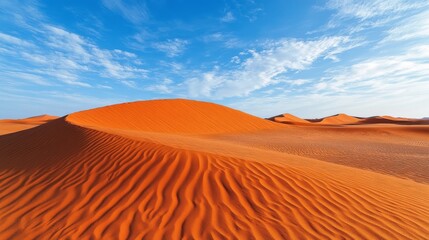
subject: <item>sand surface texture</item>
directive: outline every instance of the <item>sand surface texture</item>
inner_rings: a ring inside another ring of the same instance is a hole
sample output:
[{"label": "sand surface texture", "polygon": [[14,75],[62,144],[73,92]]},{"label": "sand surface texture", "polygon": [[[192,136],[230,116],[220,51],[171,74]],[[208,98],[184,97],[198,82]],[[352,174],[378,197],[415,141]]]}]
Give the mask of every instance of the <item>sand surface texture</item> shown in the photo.
[{"label": "sand surface texture", "polygon": [[[156,100],[115,105],[71,114],[30,129],[0,136],[0,239],[429,239],[429,126],[398,126],[393,124],[361,125],[333,125],[338,119],[331,119],[332,126],[318,126],[286,125],[259,118],[215,104],[188,100]],[[340,118],[341,122],[350,122],[350,118]]]}]

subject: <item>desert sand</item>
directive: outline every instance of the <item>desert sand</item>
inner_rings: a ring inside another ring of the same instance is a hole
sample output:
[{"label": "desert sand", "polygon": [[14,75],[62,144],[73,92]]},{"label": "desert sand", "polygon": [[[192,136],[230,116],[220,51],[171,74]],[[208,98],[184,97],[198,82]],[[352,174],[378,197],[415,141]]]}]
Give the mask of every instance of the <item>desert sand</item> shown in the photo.
[{"label": "desert sand", "polygon": [[282,114],[268,119],[276,122],[280,123],[293,124],[308,124],[310,123],[308,120],[302,119],[291,114],[287,113],[284,114]]},{"label": "desert sand", "polygon": [[0,239],[428,239],[429,233],[429,125],[369,124],[352,124],[353,117],[340,115],[329,118],[325,122],[305,125],[277,123],[212,103],[178,99],[143,101],[109,106],[70,114],[29,129],[0,136]]},{"label": "desert sand", "polygon": [[318,124],[329,125],[336,125],[355,124],[361,121],[359,118],[347,115],[348,114],[340,113],[342,114],[338,114],[320,119],[312,119],[307,121]]},{"label": "desert sand", "polygon": [[40,116],[36,116],[22,119],[1,119],[0,122],[0,135],[2,135],[19,131],[35,127],[36,126],[46,123],[59,117],[48,115],[38,115]]}]

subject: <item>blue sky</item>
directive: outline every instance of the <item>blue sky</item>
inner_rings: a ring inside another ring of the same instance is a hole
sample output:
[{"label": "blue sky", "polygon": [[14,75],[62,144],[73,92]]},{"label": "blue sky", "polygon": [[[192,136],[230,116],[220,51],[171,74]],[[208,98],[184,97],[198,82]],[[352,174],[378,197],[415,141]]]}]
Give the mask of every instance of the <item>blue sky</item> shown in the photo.
[{"label": "blue sky", "polygon": [[0,118],[20,118],[43,114],[61,115],[80,110],[122,102],[161,98],[188,98],[219,103],[263,117],[289,112],[305,118],[321,117],[342,112],[359,116],[386,115],[414,117],[429,117],[429,0],[392,0],[268,1],[246,0],[219,1],[115,0],[89,1],[0,1]]}]

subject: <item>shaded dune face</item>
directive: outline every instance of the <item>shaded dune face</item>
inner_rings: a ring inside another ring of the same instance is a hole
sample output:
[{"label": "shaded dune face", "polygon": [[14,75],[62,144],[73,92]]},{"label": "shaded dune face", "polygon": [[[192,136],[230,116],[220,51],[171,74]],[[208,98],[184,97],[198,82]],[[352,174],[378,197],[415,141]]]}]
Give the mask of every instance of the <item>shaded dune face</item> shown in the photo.
[{"label": "shaded dune face", "polygon": [[[0,137],[0,225],[0,239],[251,239],[425,239],[429,234],[429,206],[425,201],[429,191],[426,185],[303,158],[289,159],[291,155],[285,155],[284,163],[268,162],[262,159],[231,156],[166,145],[155,141],[133,139],[88,127],[90,125],[100,127],[102,118],[108,118],[111,112],[99,109],[61,118],[35,128]],[[206,120],[210,128],[205,125],[172,129],[171,110],[165,116],[157,115],[158,125],[139,125],[148,119],[139,119],[137,124],[129,118],[123,125],[111,115],[103,127],[131,129],[158,130],[170,133],[214,133],[255,131],[259,128],[277,128],[276,124],[265,125],[266,121],[230,109],[222,116],[235,116],[233,120],[218,125],[216,115],[199,114],[205,112],[205,103],[186,102],[169,100],[170,109],[182,110],[191,106],[194,112],[186,117]],[[236,123],[236,118],[253,121],[242,126]],[[176,122],[189,119],[172,114]],[[108,109],[123,113],[129,110],[121,109]],[[387,185],[378,186],[375,179]],[[334,174],[324,170],[332,167]],[[192,136],[197,142],[202,136]],[[350,177],[342,178],[340,172]],[[294,164],[292,160],[299,160],[299,164]],[[410,188],[417,192],[407,192]]]}]

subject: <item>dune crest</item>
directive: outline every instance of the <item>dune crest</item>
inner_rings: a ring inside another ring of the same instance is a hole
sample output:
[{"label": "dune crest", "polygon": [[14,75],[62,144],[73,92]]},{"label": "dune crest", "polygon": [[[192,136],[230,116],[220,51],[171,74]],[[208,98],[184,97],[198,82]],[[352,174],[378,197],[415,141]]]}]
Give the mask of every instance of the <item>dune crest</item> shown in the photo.
[{"label": "dune crest", "polygon": [[[215,141],[203,134],[233,133],[244,137],[248,134],[287,128],[225,107],[196,101],[166,100],[130,103],[85,111],[60,118],[34,128],[0,137],[0,239],[225,239],[423,239],[429,235],[429,205],[426,200],[429,195],[429,187],[425,184],[307,158],[264,149],[240,152],[229,142]],[[192,148],[177,142],[185,138],[198,146]],[[140,137],[132,138],[120,133],[129,130]]]},{"label": "dune crest", "polygon": [[283,127],[268,121],[236,110],[212,103],[181,99],[154,100],[135,102],[120,104],[74,113],[67,116],[67,121],[81,125],[123,129],[138,130],[148,132],[183,133],[194,134],[207,134],[231,132],[242,132],[255,131],[263,129],[273,129]]},{"label": "dune crest", "polygon": [[356,123],[360,121],[360,119],[346,114],[340,113],[342,114],[338,114],[331,116],[323,118],[320,122],[317,123],[324,124],[334,125],[345,124],[352,124]]},{"label": "dune crest", "polygon": [[310,122],[304,119],[302,119],[291,114],[287,113],[274,117],[270,118],[269,119],[275,122],[291,124],[309,124]]}]

